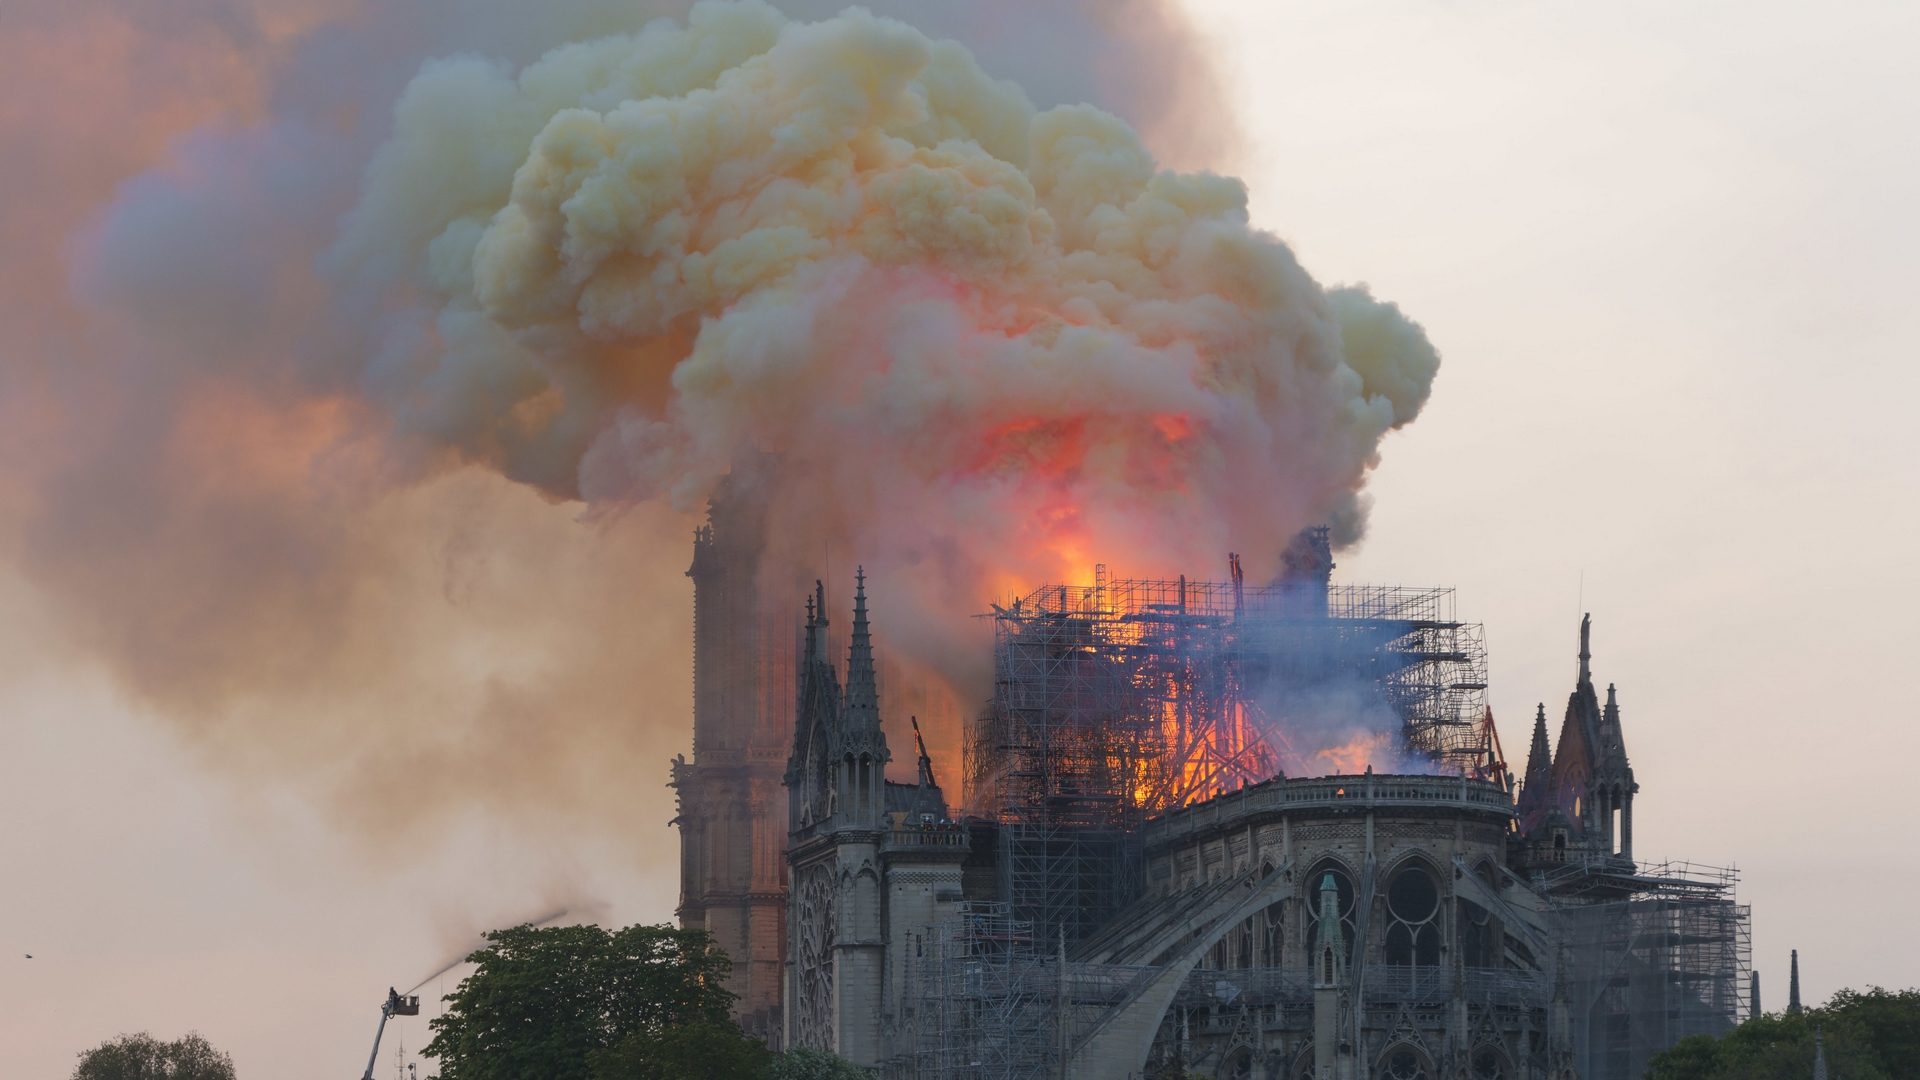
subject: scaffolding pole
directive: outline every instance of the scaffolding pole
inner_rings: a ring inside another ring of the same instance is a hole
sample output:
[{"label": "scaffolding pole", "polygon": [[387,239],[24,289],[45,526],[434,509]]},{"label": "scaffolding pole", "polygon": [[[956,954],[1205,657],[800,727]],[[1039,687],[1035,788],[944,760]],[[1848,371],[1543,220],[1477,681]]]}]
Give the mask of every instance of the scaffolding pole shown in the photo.
[{"label": "scaffolding pole", "polygon": [[1723,1035],[1745,1018],[1751,957],[1750,908],[1736,901],[1737,871],[1678,862],[1644,865],[1617,880],[1626,892],[1613,899],[1571,898],[1558,903],[1555,913],[1566,949],[1567,989],[1574,1030],[1574,1049],[1581,1076],[1601,1080],[1639,1078],[1654,1055],[1688,1035]]},{"label": "scaffolding pole", "polygon": [[917,1011],[921,1019],[915,1073],[919,1080],[1047,1080],[1056,1072],[1059,1036],[1055,1007],[1060,969],[1044,953],[1031,921],[1014,918],[1008,904],[994,902],[971,902],[960,905],[956,918],[938,930],[930,965],[919,982],[923,998]]},{"label": "scaffolding pole", "polygon": [[1317,775],[1359,771],[1373,763],[1385,770],[1482,774],[1492,765],[1485,716],[1485,652],[1480,627],[1454,618],[1452,590],[1316,585],[1309,596],[1298,582],[1249,588],[1241,582],[1109,579],[1102,573],[1092,587],[1049,586],[993,611],[995,677],[992,704],[966,735],[967,803],[1004,826],[1003,896],[1045,936],[1063,929],[1075,944],[1133,897],[1138,856],[1128,838],[1145,818],[1286,774]]}]

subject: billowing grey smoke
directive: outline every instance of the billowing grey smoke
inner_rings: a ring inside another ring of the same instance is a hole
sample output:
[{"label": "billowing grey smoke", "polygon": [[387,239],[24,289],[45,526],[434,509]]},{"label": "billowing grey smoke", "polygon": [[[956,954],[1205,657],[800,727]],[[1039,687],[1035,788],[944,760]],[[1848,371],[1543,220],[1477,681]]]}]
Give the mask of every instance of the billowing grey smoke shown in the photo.
[{"label": "billowing grey smoke", "polygon": [[[16,147],[70,126],[124,157],[53,160],[58,187],[5,167],[0,229],[50,268],[71,260],[70,292],[45,272],[8,295],[6,551],[69,639],[217,758],[324,790],[371,827],[385,792],[439,808],[483,802],[605,815],[666,752],[684,716],[683,530],[705,491],[741,447],[778,452],[793,470],[776,496],[786,563],[861,556],[895,584],[900,647],[928,659],[987,593],[1107,558],[1157,564],[1277,543],[1301,523],[1332,515],[1357,530],[1353,499],[1385,431],[1417,413],[1435,362],[1418,329],[1360,290],[1324,292],[1274,240],[1249,229],[1236,182],[1163,173],[1126,124],[1072,102],[1115,108],[1190,165],[1223,146],[1226,113],[1177,18],[1158,5],[892,5],[934,19],[983,58],[869,16],[798,26],[757,5],[707,5],[691,26],[646,22],[684,4],[369,5],[332,20],[279,4],[212,4],[116,22],[104,57],[165,56],[166,65],[95,65],[127,76],[125,122],[62,113],[57,93]],[[99,9],[27,4],[19,19],[52,32]],[[658,126],[726,122],[703,159]],[[145,81],[201,71],[195,92],[149,104]],[[685,63],[635,67],[649,49]]]}]

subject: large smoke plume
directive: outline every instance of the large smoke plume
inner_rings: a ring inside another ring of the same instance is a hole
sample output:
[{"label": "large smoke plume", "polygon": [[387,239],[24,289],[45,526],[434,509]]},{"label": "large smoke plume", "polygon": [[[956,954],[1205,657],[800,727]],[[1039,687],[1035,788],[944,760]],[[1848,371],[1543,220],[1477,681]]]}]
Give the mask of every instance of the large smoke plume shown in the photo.
[{"label": "large smoke plume", "polygon": [[[298,6],[194,8],[216,43],[86,9],[127,36],[220,55],[205,78],[225,83],[176,106],[191,130],[93,170],[119,187],[38,192],[73,239],[34,233],[35,251],[73,256],[73,296],[48,296],[43,276],[19,283],[37,314],[6,373],[14,397],[5,498],[11,551],[75,640],[146,704],[183,720],[209,752],[284,777],[290,766],[352,808],[382,789],[439,807],[483,800],[603,813],[684,724],[684,530],[716,482],[747,455],[772,460],[770,582],[857,557],[876,573],[886,644],[972,691],[949,638],[988,597],[1049,579],[1083,578],[1099,558],[1145,573],[1212,566],[1233,546],[1259,575],[1301,525],[1330,520],[1347,541],[1363,528],[1362,488],[1384,434],[1419,413],[1438,362],[1420,329],[1362,287],[1323,289],[1279,240],[1250,227],[1237,180],[1164,170],[1129,124],[1078,99],[1117,105],[1186,163],[1204,163],[1227,139],[1179,21],[1153,5],[1084,2],[1034,16],[1021,5],[895,6],[985,46],[987,57],[866,10],[796,20],[760,3],[469,8],[371,6],[333,24]],[[1006,74],[1039,76],[1040,108]],[[8,211],[7,234],[42,227]]]}]

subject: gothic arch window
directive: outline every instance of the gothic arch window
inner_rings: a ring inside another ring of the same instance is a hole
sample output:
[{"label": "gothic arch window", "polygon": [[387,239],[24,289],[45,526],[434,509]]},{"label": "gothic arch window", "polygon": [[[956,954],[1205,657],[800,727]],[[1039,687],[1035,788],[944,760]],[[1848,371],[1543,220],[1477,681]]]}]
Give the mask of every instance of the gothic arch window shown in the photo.
[{"label": "gothic arch window", "polygon": [[1389,1048],[1380,1059],[1379,1075],[1385,1080],[1436,1080],[1435,1073],[1424,1053],[1414,1046],[1403,1043]]},{"label": "gothic arch window", "polygon": [[1386,962],[1391,965],[1438,966],[1441,934],[1438,919],[1440,908],[1440,893],[1436,877],[1422,862],[1407,862],[1390,876],[1387,891],[1389,923],[1386,938]]},{"label": "gothic arch window", "polygon": [[1473,866],[1473,874],[1491,891],[1498,892],[1500,888],[1500,879],[1499,874],[1491,860],[1483,858]]},{"label": "gothic arch window", "polygon": [[1268,967],[1276,967],[1280,966],[1284,942],[1284,904],[1277,902],[1266,907],[1260,919],[1263,943],[1263,964]]},{"label": "gothic arch window", "polygon": [[1513,1075],[1507,1064],[1506,1056],[1496,1046],[1484,1045],[1475,1049],[1470,1058],[1471,1074],[1474,1080],[1508,1080]]},{"label": "gothic arch window", "polygon": [[815,722],[810,728],[801,790],[803,806],[804,824],[809,824],[831,812],[829,794],[833,787],[831,760],[825,724]]},{"label": "gothic arch window", "polygon": [[1461,898],[1458,903],[1458,936],[1462,953],[1462,961],[1466,966],[1485,968],[1502,966],[1499,951],[1503,933],[1502,928],[1488,910],[1471,901]]},{"label": "gothic arch window", "polygon": [[1330,872],[1335,882],[1343,941],[1350,947],[1355,940],[1355,892],[1352,879],[1344,865],[1329,858],[1318,865],[1304,878],[1302,903],[1306,914],[1304,945],[1311,951],[1317,944],[1320,899],[1319,894],[1320,886]]},{"label": "gothic arch window", "polygon": [[794,1036],[795,1045],[819,1049],[833,1049],[835,1044],[832,1030],[836,885],[830,867],[817,865],[804,871],[794,890],[795,969]]}]

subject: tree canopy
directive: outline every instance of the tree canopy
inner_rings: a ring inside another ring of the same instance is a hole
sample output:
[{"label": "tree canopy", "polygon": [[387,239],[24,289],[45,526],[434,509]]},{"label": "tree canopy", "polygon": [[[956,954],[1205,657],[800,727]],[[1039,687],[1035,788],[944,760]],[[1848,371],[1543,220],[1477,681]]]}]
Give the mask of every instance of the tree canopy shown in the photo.
[{"label": "tree canopy", "polygon": [[1768,1014],[1749,1020],[1724,1037],[1695,1036],[1681,1041],[1649,1062],[1648,1080],[1803,1080],[1812,1075],[1817,1031],[1823,1041],[1830,1074],[1848,1080],[1899,1080],[1910,1075],[1914,1062],[1920,1062],[1920,990],[1893,992],[1872,986],[1865,991],[1841,990],[1825,1007],[1794,1014]]},{"label": "tree canopy", "polygon": [[799,1048],[778,1056],[772,1063],[768,1073],[768,1080],[869,1080],[870,1072],[836,1056],[819,1050]]},{"label": "tree canopy", "polygon": [[634,926],[612,932],[596,926],[538,928],[525,925],[488,933],[488,945],[466,958],[477,967],[445,1000],[446,1012],[429,1024],[435,1034],[423,1053],[438,1059],[440,1080],[544,1080],[567,1075],[597,1080],[863,1080],[869,1074],[829,1054],[803,1050],[779,1056],[739,1030],[728,1015],[735,996],[724,987],[730,962],[705,933],[662,926]]},{"label": "tree canopy", "polygon": [[144,1032],[123,1035],[81,1053],[71,1080],[235,1080],[235,1073],[230,1056],[215,1049],[196,1032],[169,1042],[163,1042]]},{"label": "tree canopy", "polygon": [[477,967],[446,999],[447,1011],[430,1022],[435,1036],[423,1052],[440,1060],[440,1080],[546,1080],[555,1076],[587,1076],[593,1059],[637,1037],[658,1040],[671,1030],[699,1024],[730,1026],[727,1013],[734,997],[723,985],[730,966],[726,957],[705,934],[662,926],[634,926],[612,932],[597,926],[536,927],[524,925],[486,934],[489,945],[466,958]]},{"label": "tree canopy", "polygon": [[658,1034],[642,1033],[630,1036],[611,1049],[592,1054],[590,1080],[750,1080],[767,1077],[774,1055],[759,1041],[746,1037],[732,1023],[704,1021],[672,1028]]}]

